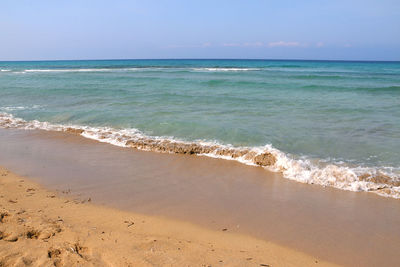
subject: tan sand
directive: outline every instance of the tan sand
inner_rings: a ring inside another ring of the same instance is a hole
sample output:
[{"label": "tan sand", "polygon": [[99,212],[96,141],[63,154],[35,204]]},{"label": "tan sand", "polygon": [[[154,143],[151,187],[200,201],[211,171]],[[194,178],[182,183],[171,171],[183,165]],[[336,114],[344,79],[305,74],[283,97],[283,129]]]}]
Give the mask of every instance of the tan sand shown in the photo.
[{"label": "tan sand", "polygon": [[226,227],[229,233],[235,233],[274,243],[331,262],[346,266],[399,266],[400,228],[400,201],[368,193],[351,192],[294,182],[258,167],[247,166],[237,162],[204,157],[148,152],[118,147],[70,134],[55,132],[0,129],[0,163],[17,174],[27,177],[51,190],[69,191],[68,197],[91,198],[92,203],[130,212],[188,222],[210,230],[219,232]]},{"label": "tan sand", "polygon": [[47,190],[27,179],[19,177],[0,167],[0,266],[61,266],[65,265],[98,266],[261,266],[334,266],[313,257],[282,246],[225,230],[213,231],[184,222],[176,221],[159,217],[147,216],[94,205],[87,200],[83,201],[62,196]]}]

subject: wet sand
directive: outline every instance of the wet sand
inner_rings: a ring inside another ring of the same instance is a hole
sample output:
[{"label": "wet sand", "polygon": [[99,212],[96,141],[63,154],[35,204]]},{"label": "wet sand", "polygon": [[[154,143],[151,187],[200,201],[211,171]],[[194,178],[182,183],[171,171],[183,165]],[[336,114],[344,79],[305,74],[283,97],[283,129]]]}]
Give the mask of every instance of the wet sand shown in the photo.
[{"label": "wet sand", "polygon": [[400,248],[400,201],[366,193],[347,192],[318,186],[302,184],[284,179],[278,174],[269,172],[260,167],[253,167],[230,161],[203,157],[152,153],[111,146],[70,134],[39,131],[31,131],[0,129],[0,163],[18,174],[31,177],[36,181],[52,189],[71,190],[72,194],[85,198],[90,198],[96,203],[143,214],[161,216],[190,222],[212,230],[228,229],[229,233],[239,233],[274,242],[331,262],[349,266],[398,266],[400,261],[397,255]]}]

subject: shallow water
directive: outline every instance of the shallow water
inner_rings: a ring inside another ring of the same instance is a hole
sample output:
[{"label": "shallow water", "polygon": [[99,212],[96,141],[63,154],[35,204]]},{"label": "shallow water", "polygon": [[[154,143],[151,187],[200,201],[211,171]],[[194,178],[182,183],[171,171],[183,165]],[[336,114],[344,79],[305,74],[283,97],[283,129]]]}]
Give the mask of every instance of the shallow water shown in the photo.
[{"label": "shallow water", "polygon": [[[378,62],[263,61],[256,60],[117,60],[103,61],[0,62],[0,111],[28,121],[36,120],[53,124],[90,126],[96,129],[89,137],[108,140],[115,144],[115,135],[103,137],[105,132],[116,132],[128,129],[128,136],[124,141],[144,136],[155,139],[164,138],[198,143],[205,142],[274,152],[279,160],[270,168],[283,172],[285,177],[303,182],[327,185],[349,190],[362,191],[390,189],[379,194],[400,197],[400,188],[396,185],[400,175],[400,91],[400,63]],[[372,180],[367,182],[359,178],[365,174],[390,176],[390,183]]]}]

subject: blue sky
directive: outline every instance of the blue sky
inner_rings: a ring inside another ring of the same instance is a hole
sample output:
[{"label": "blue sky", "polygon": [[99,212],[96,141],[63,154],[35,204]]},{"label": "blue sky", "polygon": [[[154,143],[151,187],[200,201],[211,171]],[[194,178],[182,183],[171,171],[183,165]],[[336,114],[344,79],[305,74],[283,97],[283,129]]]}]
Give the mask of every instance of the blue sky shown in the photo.
[{"label": "blue sky", "polygon": [[0,60],[88,59],[139,58],[256,58],[279,59],[328,59],[351,60],[400,60],[400,0],[261,0],[202,0],[196,1],[172,0],[114,1],[90,0],[1,0],[0,5]]}]

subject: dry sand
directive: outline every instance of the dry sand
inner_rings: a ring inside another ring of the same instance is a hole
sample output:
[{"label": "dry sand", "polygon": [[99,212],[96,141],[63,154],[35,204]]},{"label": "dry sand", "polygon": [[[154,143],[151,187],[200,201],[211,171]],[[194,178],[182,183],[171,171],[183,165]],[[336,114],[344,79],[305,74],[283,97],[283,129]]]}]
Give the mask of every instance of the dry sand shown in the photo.
[{"label": "dry sand", "polygon": [[0,167],[0,266],[72,266],[215,266],[334,266],[313,257],[272,243],[235,233],[230,233],[230,229],[209,230],[189,223],[162,218],[142,215],[94,205],[88,199],[84,200],[72,199],[68,192],[60,194],[45,189],[28,179],[18,176]]}]

